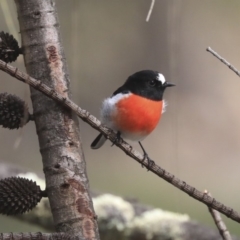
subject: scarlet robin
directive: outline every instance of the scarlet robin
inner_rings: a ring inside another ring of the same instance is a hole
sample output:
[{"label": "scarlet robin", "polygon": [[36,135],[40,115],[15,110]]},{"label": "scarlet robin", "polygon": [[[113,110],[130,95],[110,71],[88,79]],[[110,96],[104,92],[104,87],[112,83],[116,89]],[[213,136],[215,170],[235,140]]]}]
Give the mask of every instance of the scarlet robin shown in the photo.
[{"label": "scarlet robin", "polygon": [[[129,76],[125,83],[114,92],[112,96],[104,100],[101,109],[101,115],[102,123],[108,127],[116,131],[119,137],[120,137],[134,141],[138,141],[144,153],[144,158],[147,157],[148,161],[151,161],[148,156],[141,143],[141,141],[153,131],[157,125],[166,107],[166,103],[163,99],[163,93],[167,87],[175,86],[174,84],[167,82],[162,74],[156,71],[148,70],[144,70],[134,73],[133,75]],[[100,133],[92,143],[90,148],[95,149],[100,148],[106,140],[105,136]]]}]

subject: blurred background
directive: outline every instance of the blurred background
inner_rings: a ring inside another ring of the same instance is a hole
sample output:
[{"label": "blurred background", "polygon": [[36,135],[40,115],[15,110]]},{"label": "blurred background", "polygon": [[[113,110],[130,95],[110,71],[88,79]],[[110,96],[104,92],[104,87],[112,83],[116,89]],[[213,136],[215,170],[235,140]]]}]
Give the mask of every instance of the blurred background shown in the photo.
[{"label": "blurred background", "polygon": [[[240,191],[238,191],[240,178],[240,114],[239,110],[240,96],[240,78],[205,50],[210,46],[234,65],[240,69],[240,62],[238,45],[240,41],[239,27],[240,17],[240,1],[210,0],[195,1],[189,0],[164,0],[156,1],[149,23],[145,21],[151,2],[146,0],[94,1],[70,0],[72,1],[56,0],[65,52],[67,58],[74,101],[98,117],[101,102],[126,80],[128,76],[137,71],[145,69],[157,70],[164,74],[167,80],[178,85],[166,91],[165,98],[168,103],[167,111],[163,116],[156,130],[142,142],[150,157],[159,165],[200,190],[208,189],[215,198],[240,212]],[[210,226],[215,227],[206,207],[144,169],[138,164],[109,142],[98,150],[90,150],[90,144],[98,133],[85,123],[80,120],[82,139],[91,189],[136,199],[145,204],[171,211],[189,214],[191,218]],[[34,123],[30,122],[25,128],[15,131],[0,129],[0,159],[9,163],[17,164],[42,175],[42,163]],[[14,1],[0,0],[0,30],[7,31],[20,40],[19,29]],[[31,105],[28,86],[16,81],[0,71],[0,91],[14,93],[23,98]],[[27,226],[8,217],[0,217],[0,232],[15,231],[37,231],[39,227]],[[232,234],[240,235],[239,224],[224,218]],[[21,57],[13,64],[24,70],[23,60]],[[132,142],[133,146],[140,150],[138,144]]]}]

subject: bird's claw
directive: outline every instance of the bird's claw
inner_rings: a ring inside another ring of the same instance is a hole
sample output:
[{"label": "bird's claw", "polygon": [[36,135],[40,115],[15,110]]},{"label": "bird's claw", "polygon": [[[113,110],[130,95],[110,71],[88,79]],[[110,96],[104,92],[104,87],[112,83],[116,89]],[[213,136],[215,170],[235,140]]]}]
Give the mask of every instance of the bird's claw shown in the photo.
[{"label": "bird's claw", "polygon": [[151,159],[149,157],[147,153],[144,153],[143,157],[142,164],[141,164],[144,169],[145,165],[144,167],[143,163],[146,158],[148,162],[148,166],[146,166],[148,172],[149,170],[149,169],[153,167],[155,164],[155,162]]},{"label": "bird's claw", "polygon": [[111,147],[114,146],[117,142],[118,144],[121,138],[121,133],[119,132],[117,132],[116,137],[111,146]]}]

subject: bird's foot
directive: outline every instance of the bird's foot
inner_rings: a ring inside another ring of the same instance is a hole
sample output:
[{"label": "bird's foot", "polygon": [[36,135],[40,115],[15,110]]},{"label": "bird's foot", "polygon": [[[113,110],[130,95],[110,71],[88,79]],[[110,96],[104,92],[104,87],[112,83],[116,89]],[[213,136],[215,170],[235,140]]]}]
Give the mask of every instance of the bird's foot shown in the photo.
[{"label": "bird's foot", "polygon": [[115,145],[117,142],[118,144],[121,138],[121,133],[118,131],[116,135],[116,137],[111,146],[111,147]]},{"label": "bird's foot", "polygon": [[144,169],[145,165],[144,167],[143,163],[146,158],[148,162],[148,165],[146,167],[148,172],[149,170],[149,169],[155,165],[155,162],[150,158],[146,152],[144,152],[142,163],[143,164],[141,164]]},{"label": "bird's foot", "polygon": [[155,165],[155,162],[151,159],[150,158],[144,148],[140,141],[139,140],[139,144],[143,152],[143,156],[142,165],[141,163],[142,167],[145,167],[143,164],[143,163],[146,158],[148,162],[148,166],[146,166],[147,170],[149,171],[149,169]]}]

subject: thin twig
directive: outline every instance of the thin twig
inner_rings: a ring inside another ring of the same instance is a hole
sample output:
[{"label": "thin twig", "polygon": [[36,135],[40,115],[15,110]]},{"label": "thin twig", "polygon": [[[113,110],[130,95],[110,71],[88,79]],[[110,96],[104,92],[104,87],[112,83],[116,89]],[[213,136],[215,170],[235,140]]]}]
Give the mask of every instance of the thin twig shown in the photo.
[{"label": "thin twig", "polygon": [[240,73],[237,68],[230,64],[227,60],[222,57],[216,52],[212,49],[210,48],[212,47],[208,47],[206,50],[211,53],[211,54],[217,58],[226,65],[234,72],[239,76],[240,76]]},{"label": "thin twig", "polygon": [[11,233],[0,233],[0,240],[10,240],[8,239],[21,240],[27,239],[30,240],[37,240],[35,239],[42,240],[82,240],[78,238],[65,233],[43,233],[39,232],[33,233],[35,232],[29,233],[15,233],[9,232]]},{"label": "thin twig", "polygon": [[148,22],[152,13],[155,2],[155,0],[152,0],[151,3],[150,8],[148,12],[148,14],[146,18],[146,22]]},{"label": "thin twig", "polygon": [[122,139],[116,142],[117,134],[112,130],[101,124],[101,122],[87,111],[81,108],[69,99],[64,97],[53,89],[44,84],[39,80],[37,80],[24,73],[20,71],[16,68],[11,65],[4,62],[0,60],[0,69],[17,79],[23,82],[28,84],[37,90],[43,93],[52,99],[57,101],[74,112],[84,121],[86,122],[95,129],[104,134],[104,136],[113,142],[129,156],[134,159],[142,165],[146,167],[147,169],[163,179],[189,195],[195,199],[217,210],[233,220],[240,223],[240,214],[236,211],[231,208],[224,205],[213,198],[209,196],[189,185],[185,182],[179,179],[159,166],[153,163],[150,167],[148,160],[144,158],[142,154],[135,150],[126,142]]},{"label": "thin twig", "polygon": [[[224,222],[223,221],[219,212],[215,210],[210,207],[208,207],[208,209],[211,214],[216,225],[223,240],[232,240],[231,236]],[[211,197],[211,194],[206,190],[205,189],[204,193],[209,196]]]}]

